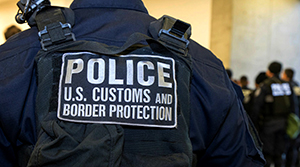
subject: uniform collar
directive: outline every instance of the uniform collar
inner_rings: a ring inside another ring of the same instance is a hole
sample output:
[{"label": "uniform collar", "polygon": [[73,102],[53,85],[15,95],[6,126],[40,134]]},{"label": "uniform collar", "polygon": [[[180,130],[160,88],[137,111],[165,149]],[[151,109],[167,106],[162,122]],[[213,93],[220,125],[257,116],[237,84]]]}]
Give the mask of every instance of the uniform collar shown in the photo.
[{"label": "uniform collar", "polygon": [[143,3],[141,0],[74,0],[70,7],[71,9],[88,8],[108,8],[121,9],[125,9],[134,10],[146,13],[148,13],[148,12]]}]

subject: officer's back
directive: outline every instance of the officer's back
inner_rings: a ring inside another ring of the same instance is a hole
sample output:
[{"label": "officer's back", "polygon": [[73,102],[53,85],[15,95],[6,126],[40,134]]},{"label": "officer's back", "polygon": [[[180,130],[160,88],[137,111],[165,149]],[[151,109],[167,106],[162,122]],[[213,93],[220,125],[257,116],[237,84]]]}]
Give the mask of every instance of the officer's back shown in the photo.
[{"label": "officer's back", "polygon": [[[219,60],[208,50],[191,40],[189,47],[189,52],[192,56],[193,74],[190,97],[191,103],[190,123],[190,127],[189,132],[184,132],[190,136],[192,150],[187,150],[191,153],[193,151],[195,160],[199,161],[197,166],[243,166],[247,167],[262,166],[264,162],[261,152],[261,143],[257,140],[253,140],[258,137],[250,133],[247,117],[242,107],[242,103],[237,99],[236,94],[231,82],[227,76],[221,61]],[[0,152],[0,158],[3,163],[8,166],[17,162],[17,154],[23,146],[29,145],[33,147],[36,143],[35,118],[35,101],[37,89],[37,85],[36,72],[34,60],[36,54],[41,47],[39,41],[37,28],[33,25],[31,29],[21,33],[8,41],[0,47],[1,58],[0,62],[1,74],[1,97],[0,106],[6,106],[0,109],[1,127],[1,131],[5,138],[1,138],[0,142],[3,147]],[[84,40],[95,41],[116,46],[122,46],[129,36],[135,32],[139,32],[151,36],[149,29],[150,23],[155,20],[153,17],[149,16],[146,9],[141,1],[137,0],[112,0],[110,1],[98,0],[99,1],[89,0],[84,1],[76,0],[72,3],[71,7],[75,13],[75,25],[72,30],[78,40]],[[135,152],[131,158],[137,160],[145,154],[147,154],[147,145],[138,145],[137,148],[144,152]],[[129,150],[135,146],[131,143],[130,147],[125,148]],[[130,135],[130,131],[124,135]],[[162,166],[167,166],[167,164],[162,164]],[[155,147],[151,148],[152,152]],[[173,150],[165,150],[172,152]],[[94,154],[95,158],[99,158]]]}]

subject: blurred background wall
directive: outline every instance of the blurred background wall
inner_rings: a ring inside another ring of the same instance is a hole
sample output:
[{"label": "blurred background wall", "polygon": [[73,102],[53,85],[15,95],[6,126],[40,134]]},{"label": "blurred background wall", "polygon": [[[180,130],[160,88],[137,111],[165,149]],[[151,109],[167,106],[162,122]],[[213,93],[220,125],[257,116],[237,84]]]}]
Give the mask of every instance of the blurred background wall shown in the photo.
[{"label": "blurred background wall", "polygon": [[[204,0],[143,0],[150,14],[157,18],[165,14],[181,19],[192,24],[192,38],[199,43],[213,52],[223,63],[226,68],[231,68],[233,72],[233,78],[238,79],[243,75],[248,76],[250,83],[250,87],[254,87],[254,80],[257,74],[261,71],[265,71],[270,62],[276,60],[283,63],[283,68],[291,67],[296,71],[295,80],[300,82],[300,0]],[[14,17],[17,12],[16,0],[0,0],[0,38],[0,44],[5,43],[4,32],[9,25],[17,25],[23,30],[29,28],[26,24],[18,25],[15,21]],[[72,0],[50,0],[53,5],[69,6]]]},{"label": "blurred background wall", "polygon": [[[211,10],[211,0],[163,0],[165,1],[157,0],[143,0],[144,3],[148,10],[151,15],[159,19],[162,15],[167,14],[190,23],[192,23],[192,35],[194,39],[201,43],[204,47],[209,47],[210,32]],[[17,24],[15,21],[15,16],[17,12],[18,8],[16,5],[19,0],[0,0],[0,32],[4,32],[7,27],[14,24],[22,28],[23,30],[29,28],[26,24]],[[73,0],[50,0],[52,5],[59,5],[68,7]],[[6,41],[5,40],[3,33],[0,33],[0,44]]]},{"label": "blurred background wall", "polygon": [[296,72],[295,80],[300,81],[300,0],[233,0],[233,7],[232,12],[233,17],[232,24],[231,57],[230,66],[234,72],[234,77],[239,77],[240,75],[247,74],[250,78],[254,78],[260,70],[267,70],[267,66],[271,61],[276,60],[283,63],[283,68],[292,67]]}]

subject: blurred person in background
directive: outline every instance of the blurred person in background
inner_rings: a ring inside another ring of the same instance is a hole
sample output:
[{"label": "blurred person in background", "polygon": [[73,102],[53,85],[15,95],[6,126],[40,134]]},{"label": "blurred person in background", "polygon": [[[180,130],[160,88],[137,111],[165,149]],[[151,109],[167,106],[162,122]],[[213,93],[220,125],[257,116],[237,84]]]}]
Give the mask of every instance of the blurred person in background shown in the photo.
[{"label": "blurred person in background", "polygon": [[298,107],[294,102],[295,97],[291,88],[289,84],[279,78],[282,67],[281,62],[273,61],[268,67],[266,74],[268,78],[264,81],[260,87],[258,92],[254,99],[253,111],[253,115],[254,122],[260,122],[259,127],[260,136],[262,141],[264,145],[263,152],[267,162],[266,167],[270,167],[273,162],[276,167],[281,167],[284,162],[282,156],[284,154],[286,147],[288,143],[288,137],[286,133],[287,118],[290,113],[294,112],[298,112]]},{"label": "blurred person in background", "polygon": [[[284,167],[298,167],[299,165],[299,156],[300,140],[300,136],[299,136],[295,139],[290,140],[288,147],[287,145],[286,158],[286,166]],[[297,100],[298,101],[294,102],[300,104],[299,101],[300,98],[299,87],[298,83],[293,79],[294,75],[294,70],[290,68],[287,68],[283,71],[281,79],[289,83],[294,91],[295,95],[297,96]],[[295,114],[299,116],[299,113],[297,113]]]},{"label": "blurred person in background", "polygon": [[246,75],[243,75],[240,79],[239,83],[242,89],[242,90],[244,97],[243,101],[243,105],[246,111],[249,112],[251,109],[251,102],[250,104],[251,97],[251,93],[254,91],[248,87],[249,83],[248,79]]},{"label": "blurred person in background", "polygon": [[5,38],[6,40],[15,34],[19,33],[20,31],[21,33],[21,29],[14,25],[11,25],[13,26],[9,26],[6,30],[4,34],[5,36]]},{"label": "blurred person in background", "polygon": [[267,79],[266,73],[265,72],[261,72],[256,76],[255,81],[255,89],[251,91],[250,96],[249,94],[249,99],[247,103],[246,104],[244,99],[243,103],[244,102],[245,111],[246,110],[248,114],[255,126],[258,131],[259,131],[259,127],[258,124],[260,123],[254,120],[256,119],[252,117],[254,117],[253,112],[253,104],[255,96],[257,96],[259,94],[260,88],[261,83],[266,79]]}]

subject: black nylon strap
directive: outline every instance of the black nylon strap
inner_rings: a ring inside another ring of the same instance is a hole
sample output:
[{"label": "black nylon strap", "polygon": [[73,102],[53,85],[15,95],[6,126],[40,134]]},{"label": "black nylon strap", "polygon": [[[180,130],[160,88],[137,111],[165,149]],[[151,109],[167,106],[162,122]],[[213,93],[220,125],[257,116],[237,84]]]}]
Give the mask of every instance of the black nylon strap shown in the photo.
[{"label": "black nylon strap", "polygon": [[107,55],[118,56],[122,53],[128,50],[128,48],[129,48],[133,46],[142,47],[146,45],[140,44],[145,41],[149,44],[149,45],[153,51],[160,53],[172,54],[164,45],[148,36],[141,33],[133,33],[128,39],[124,45],[120,47],[112,46],[105,45],[105,44],[92,41],[77,41],[79,45],[74,45],[65,49],[63,49],[59,50],[63,52],[72,51],[88,51]]},{"label": "black nylon strap", "polygon": [[189,39],[191,35],[191,28],[190,24],[184,22],[176,19],[169,16],[165,15],[158,20],[151,23],[149,29],[150,32],[152,36],[156,39],[156,38],[161,42],[169,49],[173,51],[175,53],[180,55],[187,56],[189,41]]},{"label": "black nylon strap", "polygon": [[[93,41],[77,41],[64,44],[59,46],[61,48],[55,48],[56,51],[61,52],[78,52],[82,51],[84,52],[86,51],[101,54],[113,56],[118,56],[127,54],[139,48],[146,47],[147,43],[151,49],[155,52],[165,55],[167,55],[171,56],[175,55],[180,59],[186,63],[187,67],[191,69],[192,67],[191,68],[190,56],[182,56],[182,54],[176,54],[176,52],[173,52],[161,42],[154,39],[144,34],[140,33],[133,33],[127,40],[124,44],[124,45],[120,47],[114,46],[109,46],[102,43],[97,42]],[[145,43],[145,40],[146,44],[142,44]]]},{"label": "black nylon strap", "polygon": [[175,34],[179,36],[180,37],[184,36],[185,32],[187,31],[190,26],[190,25],[182,21],[178,20],[176,20],[176,21],[171,29],[171,30],[170,32]]},{"label": "black nylon strap", "polygon": [[[63,8],[55,7],[48,7],[43,10],[39,13],[37,14],[36,19],[37,25],[39,30],[39,34],[41,42],[42,48],[45,50],[52,48],[50,47],[54,47],[58,44],[69,41],[75,41],[75,37],[73,33],[71,31],[71,24],[73,23],[66,23],[66,18],[64,17],[68,17],[70,16],[65,16],[63,12],[62,13]],[[71,20],[73,19],[69,19],[67,20]]]},{"label": "black nylon strap", "polygon": [[64,24],[66,23],[65,17],[64,16],[60,8],[50,7],[48,8],[47,8],[38,13],[36,17],[37,24],[39,31],[41,31],[45,29],[45,27],[53,23],[60,22]]},{"label": "black nylon strap", "polygon": [[61,24],[57,22],[58,23],[54,23],[48,26],[49,35],[51,40],[51,42],[54,42],[52,43],[59,41],[66,39],[66,38],[62,29]]}]

